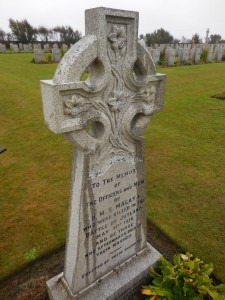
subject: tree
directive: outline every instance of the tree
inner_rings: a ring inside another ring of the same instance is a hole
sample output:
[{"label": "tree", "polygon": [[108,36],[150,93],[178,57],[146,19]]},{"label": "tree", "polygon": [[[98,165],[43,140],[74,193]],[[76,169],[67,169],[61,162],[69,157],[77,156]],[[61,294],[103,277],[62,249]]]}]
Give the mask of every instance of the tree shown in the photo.
[{"label": "tree", "polygon": [[147,33],[146,36],[146,42],[150,47],[150,44],[163,44],[172,43],[174,39],[172,35],[167,31],[162,28],[160,29],[159,29],[150,34],[151,33]]},{"label": "tree", "polygon": [[176,44],[180,43],[180,40],[175,38],[174,40],[173,38],[173,43]]},{"label": "tree", "polygon": [[79,40],[80,40],[82,36],[80,32],[76,30],[75,32],[72,28],[73,27],[67,26],[58,26],[54,28],[53,27],[53,31],[59,34],[59,38],[60,42],[67,43],[65,44],[75,43]]},{"label": "tree", "polygon": [[8,32],[6,35],[6,40],[10,42],[13,41],[15,41],[15,37],[13,36],[11,32]]},{"label": "tree", "polygon": [[13,20],[11,17],[9,20],[9,26],[12,32],[12,35],[18,40],[16,41],[25,42],[23,43],[31,42],[36,40],[36,36],[37,30],[31,25],[30,25],[26,19],[20,21],[16,20]]},{"label": "tree", "polygon": [[47,28],[44,26],[39,26],[37,30],[37,35],[39,40],[40,39],[41,41],[45,41],[48,42],[49,38],[50,33],[51,35],[51,30]]},{"label": "tree", "polygon": [[211,35],[210,36],[210,42],[213,43],[219,43],[221,40],[222,39],[220,35],[218,34],[213,34]]},{"label": "tree", "polygon": [[200,38],[199,34],[195,33],[192,37],[192,41],[195,45],[200,43]]},{"label": "tree", "polygon": [[6,37],[6,33],[1,27],[0,29],[0,41],[4,41]]}]

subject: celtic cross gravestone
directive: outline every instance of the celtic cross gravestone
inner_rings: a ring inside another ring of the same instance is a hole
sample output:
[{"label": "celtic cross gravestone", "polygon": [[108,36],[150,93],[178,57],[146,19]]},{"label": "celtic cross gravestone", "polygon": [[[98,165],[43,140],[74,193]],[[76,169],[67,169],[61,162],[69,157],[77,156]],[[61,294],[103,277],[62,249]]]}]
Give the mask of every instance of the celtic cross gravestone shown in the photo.
[{"label": "celtic cross gravestone", "polygon": [[[45,122],[53,132],[62,134],[74,145],[74,153],[67,239],[64,271],[47,282],[50,299],[128,299],[135,288],[141,286],[149,272],[149,267],[157,262],[160,255],[146,240],[145,191],[145,165],[144,144],[142,135],[152,115],[161,110],[163,105],[165,75],[157,74],[152,59],[147,50],[138,40],[138,12],[100,8],[86,10],[86,36],[72,47],[64,56],[57,69],[53,80],[41,81],[41,85]],[[81,81],[86,71],[90,73],[88,79]]]}]

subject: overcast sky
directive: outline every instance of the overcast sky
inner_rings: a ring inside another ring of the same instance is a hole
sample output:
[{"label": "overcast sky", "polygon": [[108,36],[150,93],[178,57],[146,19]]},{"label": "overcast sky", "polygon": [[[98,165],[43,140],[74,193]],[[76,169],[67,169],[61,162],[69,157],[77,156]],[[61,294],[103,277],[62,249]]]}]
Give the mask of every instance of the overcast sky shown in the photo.
[{"label": "overcast sky", "polygon": [[135,11],[139,11],[139,34],[143,34],[150,33],[159,28],[163,28],[171,33],[174,37],[179,39],[183,36],[189,39],[194,33],[198,33],[205,41],[206,31],[208,27],[211,34],[220,34],[225,40],[225,0],[135,0],[72,0],[0,0],[0,27],[7,32],[9,31],[8,22],[9,18],[18,20],[27,19],[30,24],[36,27],[43,25],[49,28],[58,25],[69,25],[75,29],[80,30],[84,36],[84,13],[85,9],[97,7],[101,6]]}]

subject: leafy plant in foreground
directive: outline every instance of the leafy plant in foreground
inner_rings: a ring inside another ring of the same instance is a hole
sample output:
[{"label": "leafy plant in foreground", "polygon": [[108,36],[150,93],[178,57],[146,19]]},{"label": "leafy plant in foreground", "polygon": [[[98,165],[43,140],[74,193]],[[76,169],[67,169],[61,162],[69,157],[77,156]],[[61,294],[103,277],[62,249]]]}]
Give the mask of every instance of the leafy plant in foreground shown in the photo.
[{"label": "leafy plant in foreground", "polygon": [[206,264],[198,258],[194,258],[192,254],[187,253],[185,254],[179,254],[174,256],[173,260],[173,264],[169,263],[164,257],[160,258],[159,263],[160,274],[155,271],[151,267],[151,275],[154,279],[151,285],[146,286],[141,291],[142,294],[150,296],[148,300],[200,300],[204,299],[225,300],[225,284],[214,286],[211,278],[209,277],[213,270],[213,263]]}]

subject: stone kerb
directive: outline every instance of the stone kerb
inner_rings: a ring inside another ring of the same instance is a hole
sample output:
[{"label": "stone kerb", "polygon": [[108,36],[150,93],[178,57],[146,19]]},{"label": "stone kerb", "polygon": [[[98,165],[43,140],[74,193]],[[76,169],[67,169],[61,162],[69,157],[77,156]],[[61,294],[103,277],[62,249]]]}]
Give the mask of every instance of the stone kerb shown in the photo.
[{"label": "stone kerb", "polygon": [[[146,240],[145,191],[145,162],[143,132],[149,122],[151,116],[162,109],[165,83],[165,75],[156,73],[155,66],[146,48],[138,42],[138,13],[111,9],[101,7],[85,11],[86,36],[69,49],[61,61],[52,80],[41,81],[41,88],[46,126],[54,132],[63,134],[74,146],[74,153],[68,228],[64,271],[47,282],[50,299],[84,299],[129,299],[133,287],[142,285],[149,273],[149,267],[156,263],[160,255]],[[90,69],[89,77],[85,82],[81,80],[83,73]]]}]

